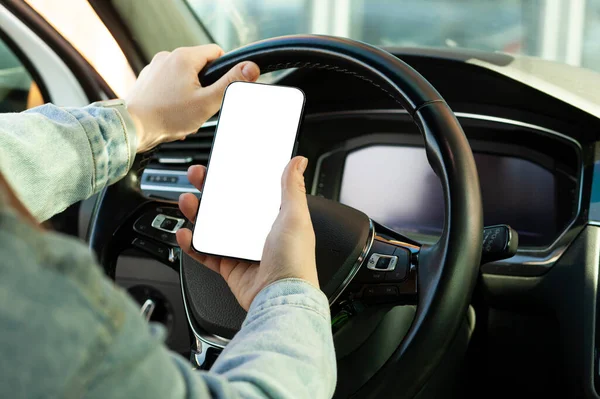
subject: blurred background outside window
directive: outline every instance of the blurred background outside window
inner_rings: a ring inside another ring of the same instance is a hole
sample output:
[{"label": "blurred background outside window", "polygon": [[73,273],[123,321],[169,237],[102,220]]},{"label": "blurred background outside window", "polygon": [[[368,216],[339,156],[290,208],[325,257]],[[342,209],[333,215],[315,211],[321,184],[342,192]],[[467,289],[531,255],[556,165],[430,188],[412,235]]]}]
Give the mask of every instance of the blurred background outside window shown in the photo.
[{"label": "blurred background outside window", "polygon": [[[600,0],[168,0],[174,3],[185,3],[196,18],[194,22],[202,26],[214,41],[227,51],[263,38],[296,33],[319,33],[349,37],[381,46],[401,47],[408,46],[457,47],[531,55],[600,71]],[[125,95],[134,81],[134,76],[119,48],[86,0],[26,0],[67,38],[95,67],[119,95]],[[139,1],[150,6],[160,0],[111,0],[115,3],[132,3]]]},{"label": "blurred background outside window", "polygon": [[110,33],[98,17],[95,12],[86,0],[25,0],[59,32],[88,60],[119,96],[125,96],[135,81],[135,76],[124,55]]}]

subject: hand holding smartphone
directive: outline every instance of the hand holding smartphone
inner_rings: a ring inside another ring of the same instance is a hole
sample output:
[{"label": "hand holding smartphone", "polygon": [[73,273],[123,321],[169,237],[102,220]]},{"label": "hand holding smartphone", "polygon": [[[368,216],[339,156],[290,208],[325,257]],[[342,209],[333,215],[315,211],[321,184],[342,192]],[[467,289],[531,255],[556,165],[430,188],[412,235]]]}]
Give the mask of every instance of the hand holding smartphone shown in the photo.
[{"label": "hand holding smartphone", "polygon": [[260,262],[265,241],[278,214],[281,201],[281,176],[293,153],[302,116],[305,99],[304,93],[297,88],[241,82],[234,82],[226,89],[216,131],[192,238],[192,246],[195,251],[205,254],[227,257],[256,262]]}]

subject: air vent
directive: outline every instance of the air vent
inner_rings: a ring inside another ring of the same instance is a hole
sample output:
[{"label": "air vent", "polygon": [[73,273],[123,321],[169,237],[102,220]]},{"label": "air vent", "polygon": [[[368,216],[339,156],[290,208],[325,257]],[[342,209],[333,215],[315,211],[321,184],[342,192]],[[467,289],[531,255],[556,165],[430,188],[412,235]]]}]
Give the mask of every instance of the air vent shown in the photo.
[{"label": "air vent", "polygon": [[216,124],[216,120],[210,120],[196,133],[188,136],[185,140],[162,144],[153,153],[143,172],[141,180],[141,189],[148,196],[176,200],[182,192],[200,192],[187,181],[187,170],[189,166],[199,164],[206,165],[210,154]]},{"label": "air vent", "polygon": [[185,140],[161,144],[152,155],[149,163],[147,167],[155,169],[186,170],[190,165],[197,164],[207,165],[214,135],[214,124],[207,124],[196,133],[188,136]]}]

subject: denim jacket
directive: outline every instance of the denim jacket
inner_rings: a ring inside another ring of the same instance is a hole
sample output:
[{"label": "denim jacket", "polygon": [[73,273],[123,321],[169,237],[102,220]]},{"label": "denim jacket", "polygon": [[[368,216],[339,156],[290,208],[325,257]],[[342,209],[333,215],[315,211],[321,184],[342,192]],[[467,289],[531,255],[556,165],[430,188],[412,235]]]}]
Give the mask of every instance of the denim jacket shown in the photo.
[{"label": "denim jacket", "polygon": [[[71,237],[39,229],[23,221],[9,205],[4,192],[0,192],[0,397],[133,398],[260,398],[264,397],[297,398],[323,398],[332,396],[335,385],[336,367],[327,298],[321,291],[300,280],[282,280],[263,289],[254,300],[241,330],[231,341],[209,372],[194,371],[186,360],[168,350],[162,342],[161,329],[150,326],[140,316],[138,307],[128,294],[106,279],[86,245]],[[0,170],[21,200],[38,220],[44,220],[74,203],[86,198],[125,175],[134,156],[136,143],[129,139],[118,110],[104,108],[62,109],[49,104],[22,113],[0,115]]]}]

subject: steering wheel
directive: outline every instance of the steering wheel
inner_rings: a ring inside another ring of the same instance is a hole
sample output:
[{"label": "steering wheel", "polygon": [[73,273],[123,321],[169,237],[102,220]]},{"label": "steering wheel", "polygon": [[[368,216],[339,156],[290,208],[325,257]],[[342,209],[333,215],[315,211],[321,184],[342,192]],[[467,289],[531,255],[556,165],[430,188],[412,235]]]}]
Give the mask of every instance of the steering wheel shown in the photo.
[{"label": "steering wheel", "polygon": [[[382,397],[414,397],[424,386],[448,349],[466,315],[478,273],[482,244],[482,207],[478,176],[472,152],[461,126],[445,101],[426,79],[405,63],[384,50],[353,40],[317,35],[297,35],[269,39],[246,46],[225,55],[207,66],[199,75],[202,85],[212,84],[240,61],[251,60],[258,64],[263,73],[289,68],[307,68],[332,70],[369,82],[407,111],[423,135],[428,160],[443,186],[445,210],[444,226],[440,239],[433,245],[423,245],[379,224],[360,211],[324,198],[307,196],[317,241],[316,254],[319,279],[323,290],[329,298],[333,317],[338,311],[354,314],[334,335],[338,364],[338,385],[335,396]],[[196,339],[195,361],[201,364],[227,343],[240,328],[245,315],[221,277],[185,255],[178,254],[174,234],[158,229],[157,220],[171,219],[186,223],[173,202],[153,200],[144,197],[139,188],[139,175],[145,160],[140,158],[126,177],[117,183],[104,189],[98,200],[89,232],[89,243],[108,275],[114,278],[116,261],[119,253],[132,245],[146,250],[180,273],[182,293],[189,323]],[[410,171],[398,170],[398,179]]]}]

